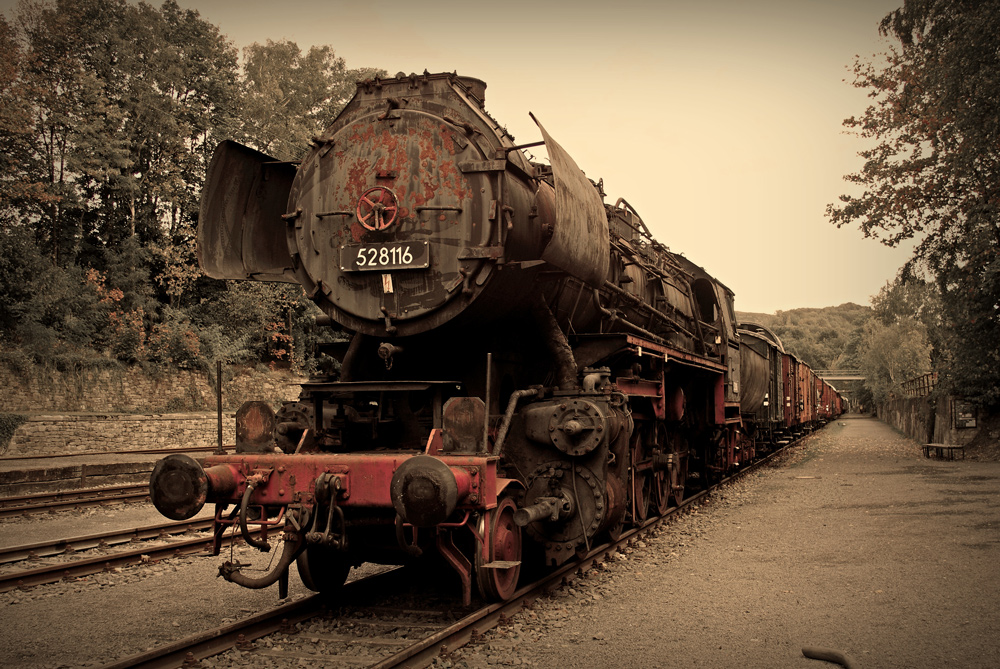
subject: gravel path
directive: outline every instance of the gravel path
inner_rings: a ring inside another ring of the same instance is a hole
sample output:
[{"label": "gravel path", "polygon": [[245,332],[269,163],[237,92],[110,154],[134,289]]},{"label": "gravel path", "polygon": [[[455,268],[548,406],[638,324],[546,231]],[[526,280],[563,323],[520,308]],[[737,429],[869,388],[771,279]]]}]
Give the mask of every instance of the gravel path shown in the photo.
[{"label": "gravel path", "polygon": [[1000,658],[1000,463],[925,460],[917,444],[874,419],[847,419],[831,425],[808,439],[783,465],[747,477],[634,552],[545,599],[505,628],[493,631],[480,646],[457,653],[443,666],[642,667],[821,668],[835,666],[801,656],[802,646],[819,646],[846,651],[862,668],[932,667],[997,668]]},{"label": "gravel path", "polygon": [[[447,667],[533,666],[538,667],[833,667],[801,656],[802,645],[833,647],[852,655],[860,667],[1000,667],[1000,463],[923,460],[918,445],[873,418],[841,420],[807,439],[782,465],[751,474],[659,533],[543,600],[476,644],[435,663]],[[178,559],[21,592],[0,593],[0,657],[5,667],[95,666],[195,632],[227,619],[241,618],[276,603],[276,588],[251,592],[214,577],[220,557]],[[27,543],[33,535],[57,531],[55,526],[77,522],[79,534],[94,531],[92,523],[138,526],[149,520],[136,505],[93,513],[63,514],[26,520],[0,521],[0,533]],[[307,594],[293,570],[291,597]],[[262,554],[250,550],[243,558],[259,564]]]}]

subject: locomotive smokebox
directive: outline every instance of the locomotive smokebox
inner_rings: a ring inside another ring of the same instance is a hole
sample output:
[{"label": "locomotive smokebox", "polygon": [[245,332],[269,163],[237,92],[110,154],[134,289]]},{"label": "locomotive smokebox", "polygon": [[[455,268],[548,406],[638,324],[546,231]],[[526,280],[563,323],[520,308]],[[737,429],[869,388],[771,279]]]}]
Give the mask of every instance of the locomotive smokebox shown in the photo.
[{"label": "locomotive smokebox", "polygon": [[462,470],[453,470],[440,459],[425,455],[418,455],[409,459],[397,468],[393,475],[390,486],[392,503],[397,513],[407,522],[418,527],[433,527],[445,521],[455,510],[460,500],[467,496],[471,488],[471,478],[468,473]]},{"label": "locomotive smokebox", "polygon": [[162,515],[173,520],[186,520],[199,513],[211,493],[217,496],[229,494],[235,489],[235,479],[231,469],[225,465],[219,465],[206,470],[195,460],[189,456],[181,454],[173,454],[159,461],[155,466],[151,475],[149,487],[150,498],[155,507]]}]

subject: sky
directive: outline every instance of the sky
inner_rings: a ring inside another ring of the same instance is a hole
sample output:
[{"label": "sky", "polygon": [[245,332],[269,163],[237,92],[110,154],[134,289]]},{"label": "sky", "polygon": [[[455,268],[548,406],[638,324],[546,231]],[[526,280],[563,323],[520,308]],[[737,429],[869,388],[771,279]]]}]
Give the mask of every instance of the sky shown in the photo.
[{"label": "sky", "polygon": [[[311,0],[177,0],[182,7],[196,9],[238,47],[268,40],[292,40],[304,51],[314,45],[330,45],[349,67],[380,67],[390,74],[453,71],[486,81],[486,109],[522,144],[542,139],[528,112],[532,112],[592,180],[603,179],[609,204],[622,197],[636,209],[658,241],[700,265],[735,292],[737,310],[768,313],[802,307],[866,304],[910,256],[913,246],[893,250],[863,236],[856,227],[837,229],[825,216],[825,207],[851,188],[842,178],[862,167],[863,140],[846,133],[842,120],[862,113],[869,102],[865,91],[852,87],[851,67],[857,55],[868,58],[888,48],[877,32],[878,22],[902,0],[548,0],[513,0],[480,4],[466,0]],[[544,158],[544,149],[532,149],[536,158]]]}]

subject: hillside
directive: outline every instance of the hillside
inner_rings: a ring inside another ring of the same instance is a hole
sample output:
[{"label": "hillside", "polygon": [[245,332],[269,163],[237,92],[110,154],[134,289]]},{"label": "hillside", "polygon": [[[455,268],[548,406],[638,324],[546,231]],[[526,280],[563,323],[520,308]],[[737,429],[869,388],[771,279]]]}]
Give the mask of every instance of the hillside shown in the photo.
[{"label": "hillside", "polygon": [[760,324],[774,331],[781,339],[786,349],[816,369],[850,368],[856,366],[855,356],[859,337],[858,330],[871,313],[870,307],[846,303],[835,307],[795,309],[768,314],[737,311],[737,317],[740,323],[748,322]]}]

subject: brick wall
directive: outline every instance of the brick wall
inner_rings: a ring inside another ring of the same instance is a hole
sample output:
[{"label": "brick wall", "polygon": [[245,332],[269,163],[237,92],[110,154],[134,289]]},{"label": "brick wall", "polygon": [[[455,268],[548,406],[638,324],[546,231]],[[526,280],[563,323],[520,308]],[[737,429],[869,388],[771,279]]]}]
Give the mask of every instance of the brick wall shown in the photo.
[{"label": "brick wall", "polygon": [[[168,374],[150,374],[139,368],[130,368],[66,372],[38,367],[21,372],[0,364],[0,412],[30,414],[48,412],[61,414],[70,412],[111,413],[173,413],[215,410],[217,401],[214,379],[202,372],[178,370]],[[271,372],[250,368],[235,368],[223,367],[223,407],[234,410],[249,399],[269,401],[276,406],[281,402],[298,398],[299,386],[303,379],[284,370]]]}]

